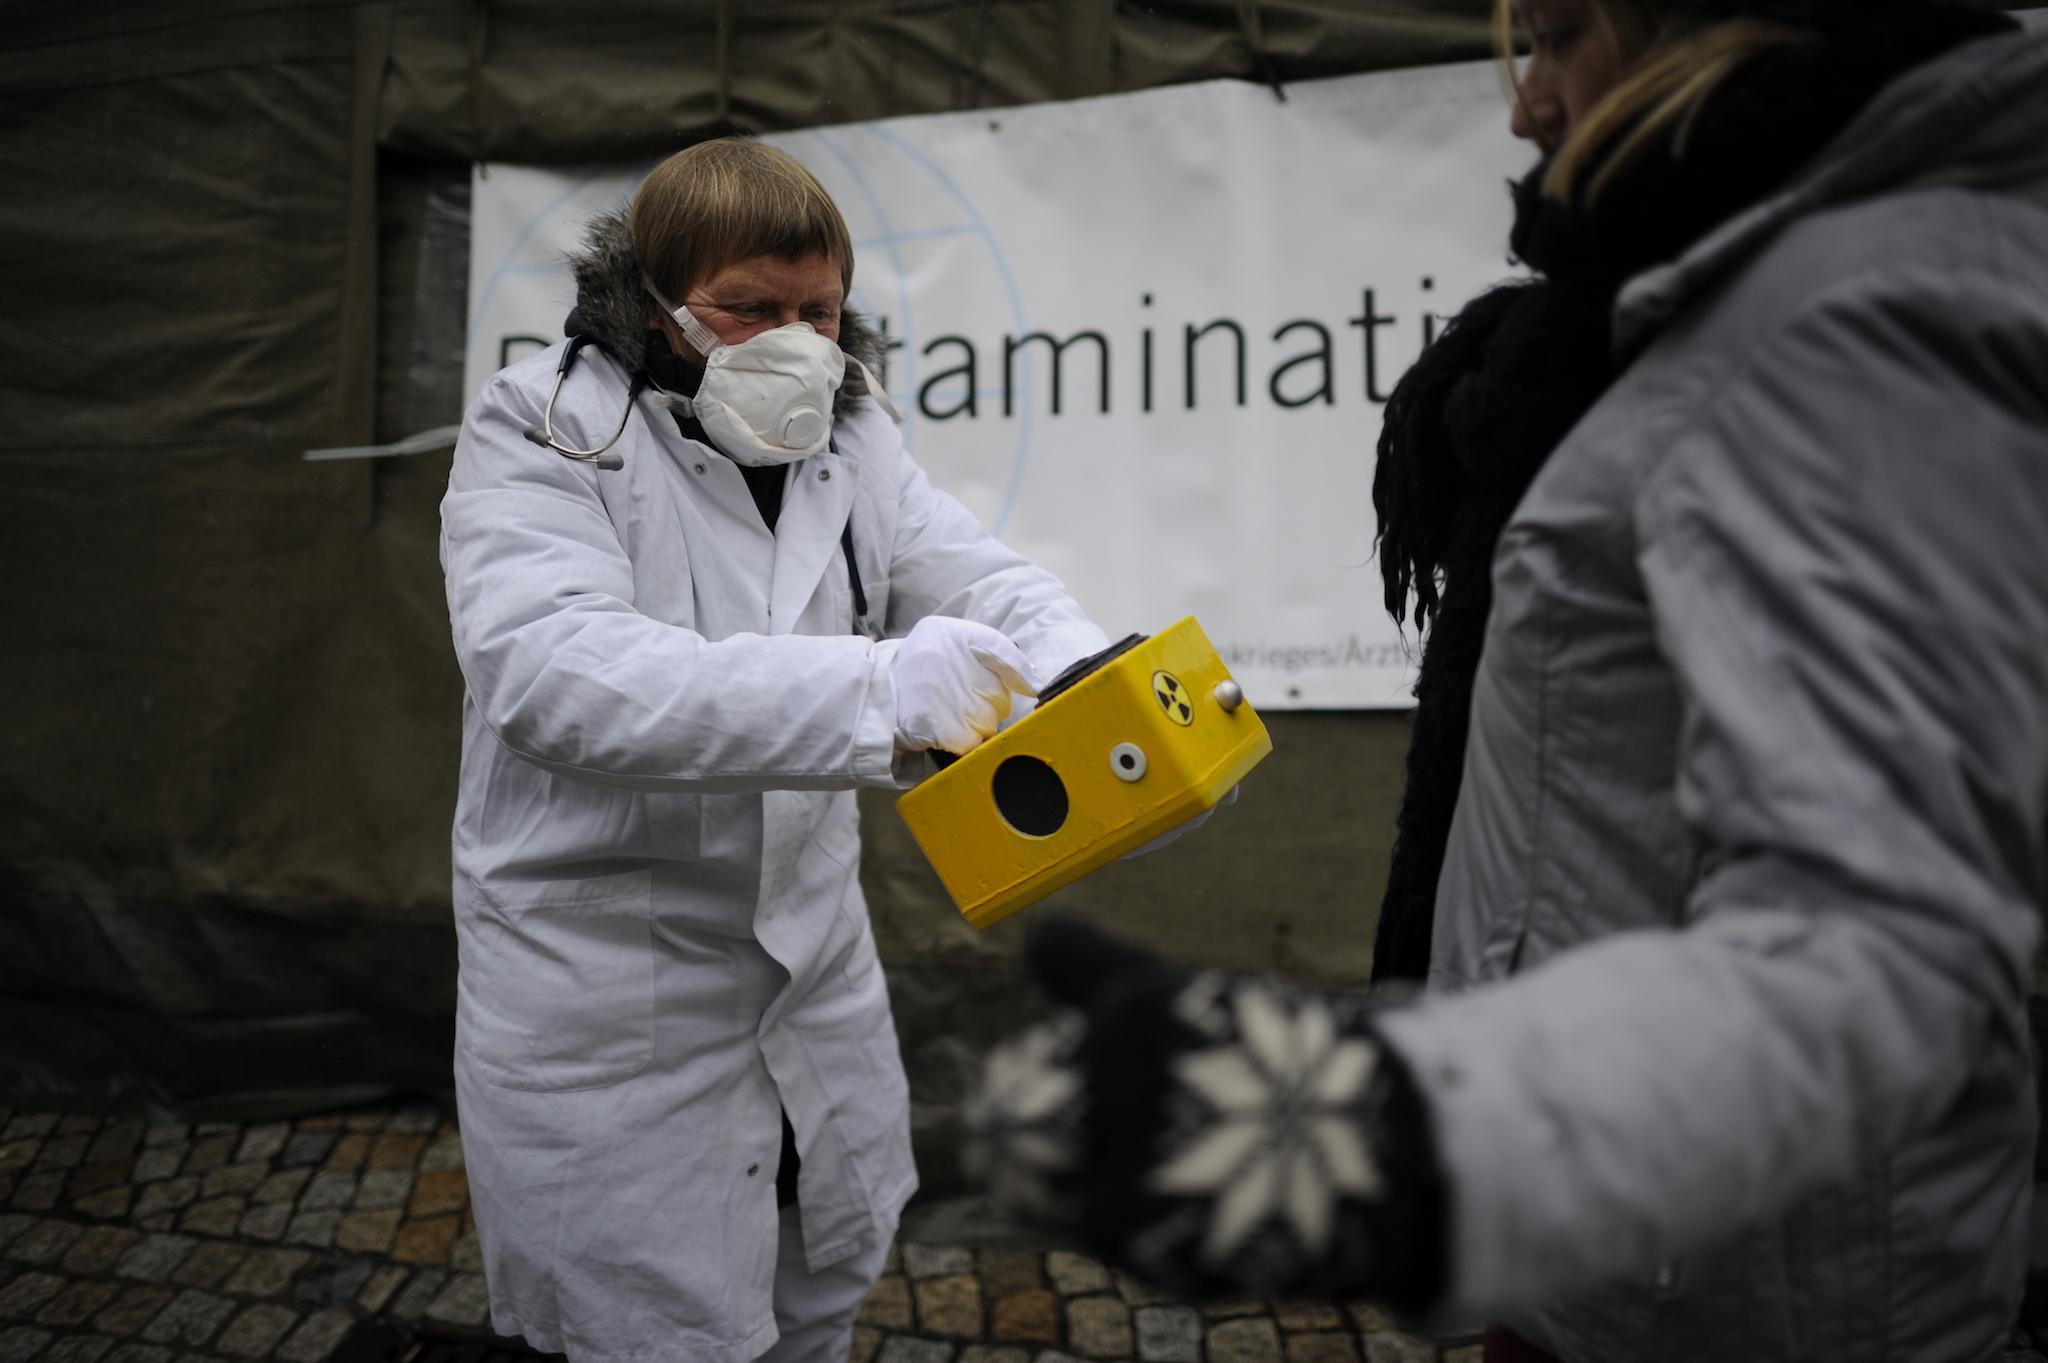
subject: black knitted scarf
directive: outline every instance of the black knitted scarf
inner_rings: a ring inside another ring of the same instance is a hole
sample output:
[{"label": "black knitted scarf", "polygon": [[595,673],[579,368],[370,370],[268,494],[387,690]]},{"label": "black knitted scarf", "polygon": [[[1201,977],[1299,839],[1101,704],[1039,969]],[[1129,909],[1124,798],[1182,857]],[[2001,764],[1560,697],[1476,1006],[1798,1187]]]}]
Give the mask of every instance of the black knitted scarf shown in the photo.
[{"label": "black knitted scarf", "polygon": [[1491,603],[1490,561],[1500,532],[1545,459],[1629,362],[1611,349],[1610,313],[1620,285],[1637,272],[1676,257],[1711,228],[1777,189],[1839,133],[1879,89],[1909,68],[1972,38],[2011,28],[2011,20],[1974,7],[1921,0],[1791,0],[1739,7],[1813,28],[1814,39],[1766,50],[1727,81],[1702,109],[1680,156],[1667,144],[1635,159],[1613,177],[1592,206],[1558,204],[1538,192],[1545,164],[1514,186],[1513,253],[1535,277],[1495,288],[1468,305],[1400,381],[1386,406],[1373,487],[1386,606],[1399,623],[1412,600],[1423,644],[1403,799],[1375,943],[1373,980],[1421,979],[1428,968],[1437,886],[1462,769],[1473,683]]}]

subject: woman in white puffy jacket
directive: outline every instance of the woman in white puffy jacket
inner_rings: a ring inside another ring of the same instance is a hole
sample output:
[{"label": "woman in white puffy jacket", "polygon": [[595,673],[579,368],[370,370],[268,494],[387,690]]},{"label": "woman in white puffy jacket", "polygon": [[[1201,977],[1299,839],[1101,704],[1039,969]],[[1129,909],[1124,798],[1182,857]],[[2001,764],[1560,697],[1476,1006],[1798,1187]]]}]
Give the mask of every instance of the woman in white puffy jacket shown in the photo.
[{"label": "woman in white puffy jacket", "polygon": [[671,156],[639,188],[627,213],[592,223],[565,343],[497,374],[468,409],[443,507],[442,553],[456,652],[468,688],[453,859],[461,970],[455,1069],[465,1151],[497,1330],[582,1362],[840,1358],[914,1185],[904,1072],[860,887],[855,787],[904,784],[922,748],[967,749],[996,728],[1012,700],[1107,641],[1054,578],[998,543],[913,463],[860,357],[877,338],[843,307],[854,263],[846,225],[824,189],[793,159],[762,143],[726,138]]}]

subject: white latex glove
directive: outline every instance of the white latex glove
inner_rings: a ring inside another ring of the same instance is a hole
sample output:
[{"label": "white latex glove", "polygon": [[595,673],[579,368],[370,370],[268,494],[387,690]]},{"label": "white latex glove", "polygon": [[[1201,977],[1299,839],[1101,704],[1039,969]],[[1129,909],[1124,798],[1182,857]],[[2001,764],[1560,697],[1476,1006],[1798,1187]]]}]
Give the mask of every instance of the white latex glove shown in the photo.
[{"label": "white latex glove", "polygon": [[990,627],[954,617],[930,616],[918,622],[898,646],[892,664],[897,748],[906,751],[933,749],[962,755],[996,732],[1012,708],[1012,692],[1035,695],[1040,685],[1030,661],[1010,639]]},{"label": "white latex glove", "polygon": [[1161,848],[1202,826],[1219,810],[1230,806],[1238,800],[1241,786],[1233,786],[1229,792],[1214,806],[1199,813],[1125,854],[1119,860],[1128,860],[1144,856]]}]

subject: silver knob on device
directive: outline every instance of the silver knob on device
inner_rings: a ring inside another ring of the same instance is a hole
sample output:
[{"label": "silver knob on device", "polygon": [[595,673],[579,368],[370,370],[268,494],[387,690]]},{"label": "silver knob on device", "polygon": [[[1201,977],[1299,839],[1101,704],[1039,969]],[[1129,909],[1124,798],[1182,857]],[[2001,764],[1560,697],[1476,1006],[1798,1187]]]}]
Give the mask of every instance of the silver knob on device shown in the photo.
[{"label": "silver knob on device", "polygon": [[1244,696],[1241,686],[1233,680],[1226,679],[1215,686],[1212,694],[1217,705],[1226,713],[1233,713],[1243,704]]}]

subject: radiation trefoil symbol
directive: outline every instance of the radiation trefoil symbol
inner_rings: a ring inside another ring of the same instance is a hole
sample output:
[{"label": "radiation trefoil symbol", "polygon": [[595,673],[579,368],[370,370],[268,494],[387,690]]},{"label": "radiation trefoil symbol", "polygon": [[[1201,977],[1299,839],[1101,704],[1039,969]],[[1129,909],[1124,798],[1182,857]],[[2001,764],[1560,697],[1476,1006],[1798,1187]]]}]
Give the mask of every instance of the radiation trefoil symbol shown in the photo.
[{"label": "radiation trefoil symbol", "polygon": [[1152,683],[1155,697],[1168,717],[1180,726],[1188,726],[1192,724],[1193,711],[1187,690],[1177,678],[1169,672],[1162,670],[1154,673]]}]

